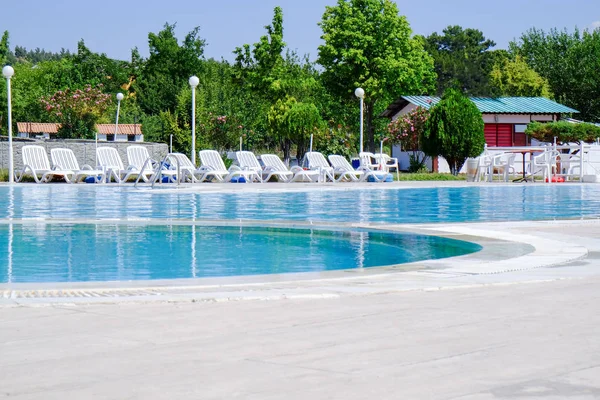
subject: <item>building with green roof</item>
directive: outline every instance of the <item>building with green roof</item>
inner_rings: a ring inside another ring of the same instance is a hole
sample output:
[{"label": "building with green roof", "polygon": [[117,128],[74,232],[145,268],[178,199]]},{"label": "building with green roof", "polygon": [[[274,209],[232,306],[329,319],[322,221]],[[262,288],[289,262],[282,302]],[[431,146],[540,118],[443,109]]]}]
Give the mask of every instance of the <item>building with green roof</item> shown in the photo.
[{"label": "building with green roof", "polygon": [[[524,133],[528,123],[534,121],[547,122],[560,120],[562,116],[578,113],[578,111],[543,97],[506,97],[494,98],[470,97],[482,114],[485,125],[484,132],[488,147],[501,147],[522,146],[531,144]],[[423,107],[428,109],[440,101],[440,97],[428,96],[402,96],[391,104],[380,116],[394,120],[418,107]]]}]

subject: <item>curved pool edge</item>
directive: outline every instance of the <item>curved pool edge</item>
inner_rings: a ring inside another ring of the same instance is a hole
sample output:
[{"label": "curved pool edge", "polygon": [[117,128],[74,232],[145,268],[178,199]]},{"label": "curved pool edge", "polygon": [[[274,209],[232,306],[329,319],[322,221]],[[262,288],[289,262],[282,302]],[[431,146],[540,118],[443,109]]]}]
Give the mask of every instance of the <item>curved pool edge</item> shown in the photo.
[{"label": "curved pool edge", "polygon": [[[600,220],[568,220],[562,221],[474,223],[422,225],[348,224],[353,227],[419,233],[470,241],[484,246],[481,251],[464,256],[383,267],[372,267],[361,270],[346,270],[312,273],[263,275],[222,278],[208,278],[159,281],[100,282],[57,284],[0,284],[0,306],[124,302],[220,301],[337,298],[348,295],[367,295],[414,290],[434,290],[479,285],[501,284],[571,278],[600,273],[588,265],[571,267],[569,265],[585,259],[591,251],[600,251],[600,240],[589,235],[583,245],[579,236],[568,235],[566,231],[582,232],[579,228],[592,226],[600,233]],[[507,255],[508,247],[519,249],[515,254]],[[565,268],[549,268],[565,265]]]}]

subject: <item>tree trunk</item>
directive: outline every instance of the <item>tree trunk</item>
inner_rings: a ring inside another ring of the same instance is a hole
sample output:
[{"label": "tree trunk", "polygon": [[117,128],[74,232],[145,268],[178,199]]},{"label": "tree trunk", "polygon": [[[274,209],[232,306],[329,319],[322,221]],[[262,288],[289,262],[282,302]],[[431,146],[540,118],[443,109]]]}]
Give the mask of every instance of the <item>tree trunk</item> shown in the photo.
[{"label": "tree trunk", "polygon": [[297,151],[296,156],[298,161],[298,165],[301,165],[302,161],[307,150],[307,146],[305,142],[304,141],[300,141],[297,145]]},{"label": "tree trunk", "polygon": [[289,139],[283,139],[281,143],[281,147],[283,154],[284,163],[289,166],[290,162],[290,157],[291,143]]}]

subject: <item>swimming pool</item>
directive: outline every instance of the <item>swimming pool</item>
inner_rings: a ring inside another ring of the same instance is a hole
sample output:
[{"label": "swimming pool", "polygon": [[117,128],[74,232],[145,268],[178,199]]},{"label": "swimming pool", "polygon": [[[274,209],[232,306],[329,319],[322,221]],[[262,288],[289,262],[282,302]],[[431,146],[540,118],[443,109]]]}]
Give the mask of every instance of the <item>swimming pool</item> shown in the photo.
[{"label": "swimming pool", "polygon": [[274,220],[316,222],[426,223],[544,220],[575,218],[600,218],[600,185],[555,185],[535,184],[530,185],[423,188],[419,189],[377,189],[286,191],[252,191],[219,193],[207,192],[140,190],[129,186],[71,185],[26,185],[14,187],[0,187],[0,219],[84,220],[137,220],[141,219],[190,221],[203,220]]},{"label": "swimming pool", "polygon": [[[593,185],[539,185],[452,187],[413,189],[379,188],[330,190],[214,192],[166,190],[140,190],[129,186],[71,185],[24,185],[0,187],[0,261],[3,265],[0,282],[84,281],[186,278],[288,272],[317,271],[385,265],[465,254],[479,250],[479,246],[463,242],[425,236],[372,231],[312,229],[276,229],[244,226],[244,221],[279,221],[283,223],[335,225],[339,223],[423,223],[594,218],[600,217],[600,188]],[[225,266],[224,253],[230,261]]]},{"label": "swimming pool", "polygon": [[403,233],[359,230],[338,230],[190,225],[96,224],[69,224],[55,223],[45,224],[26,223],[0,225],[0,243],[11,243],[11,246],[0,246],[0,265],[7,265],[0,273],[0,282],[70,282],[172,279],[302,272],[315,272],[389,265],[463,255],[477,251],[482,247],[473,243],[438,237]]}]

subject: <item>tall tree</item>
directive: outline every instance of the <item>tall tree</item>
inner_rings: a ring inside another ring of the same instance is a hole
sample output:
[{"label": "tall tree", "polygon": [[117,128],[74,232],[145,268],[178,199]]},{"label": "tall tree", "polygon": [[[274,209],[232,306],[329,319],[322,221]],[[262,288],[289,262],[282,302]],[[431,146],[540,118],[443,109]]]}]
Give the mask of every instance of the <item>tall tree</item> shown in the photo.
[{"label": "tall tree", "polygon": [[150,55],[141,71],[140,75],[133,86],[142,110],[150,114],[157,114],[165,110],[173,111],[177,105],[177,98],[182,88],[186,87],[189,76],[200,75],[205,45],[205,41],[199,37],[199,26],[187,34],[181,46],[175,35],[175,25],[165,24],[164,29],[157,34],[153,33],[148,34]]},{"label": "tall tree", "polygon": [[390,0],[338,0],[337,5],[327,7],[320,24],[324,34],[320,37],[325,41],[318,49],[318,63],[323,66],[322,80],[329,90],[344,102],[356,102],[353,92],[358,87],[362,87],[366,93],[364,103],[365,107],[366,149],[375,150],[375,133],[374,120],[377,113],[400,95],[413,94],[425,94],[434,88],[435,75],[433,71],[433,60],[423,49],[421,42],[411,37],[412,32],[406,18],[400,15],[396,3]]},{"label": "tall tree", "polygon": [[527,63],[544,78],[548,80],[551,90],[559,101],[580,111],[580,117],[585,120],[593,122],[600,121],[600,67],[600,29],[581,32],[576,29],[573,33],[552,29],[548,33],[538,29],[531,29],[522,35],[520,39],[510,44],[510,52],[522,56]]},{"label": "tall tree", "polygon": [[489,50],[496,45],[493,41],[485,38],[482,32],[476,29],[464,29],[459,26],[449,26],[443,30],[441,35],[435,32],[424,39],[425,48],[433,57],[435,64],[435,70],[438,76],[437,87],[437,93],[441,95],[448,87],[460,87],[466,94],[476,96],[487,96],[491,94],[488,83],[490,72],[494,63],[494,52]]},{"label": "tall tree", "polygon": [[289,159],[292,145],[296,146],[298,159],[303,157],[308,139],[308,132],[322,125],[322,121],[317,108],[313,100],[313,93],[318,85],[315,71],[308,62],[302,62],[295,53],[287,52],[284,58],[285,43],[283,39],[283,10],[279,7],[275,7],[272,24],[265,27],[267,34],[261,37],[259,41],[252,46],[247,44],[235,49],[236,61],[234,68],[236,82],[264,100],[264,104],[268,105],[267,120],[267,126],[271,134],[277,141],[284,154],[285,160]]},{"label": "tall tree", "polygon": [[4,31],[4,32],[1,39],[0,40],[0,65],[4,66],[6,63],[10,54],[9,41],[9,33],[8,31]]},{"label": "tall tree", "polygon": [[440,156],[444,157],[448,163],[452,174],[457,175],[468,157],[475,157],[483,152],[485,143],[484,130],[484,123],[480,112],[472,101],[456,89],[448,89],[438,104],[431,108],[429,117],[426,122],[421,141],[423,151],[431,157]]},{"label": "tall tree", "polygon": [[547,98],[551,97],[551,93],[548,81],[528,66],[521,56],[517,55],[514,59],[505,59],[500,62],[495,64],[491,72],[490,79],[490,84],[496,89],[498,96],[533,97],[543,96]]}]

